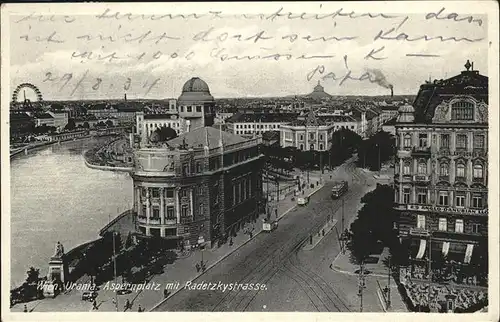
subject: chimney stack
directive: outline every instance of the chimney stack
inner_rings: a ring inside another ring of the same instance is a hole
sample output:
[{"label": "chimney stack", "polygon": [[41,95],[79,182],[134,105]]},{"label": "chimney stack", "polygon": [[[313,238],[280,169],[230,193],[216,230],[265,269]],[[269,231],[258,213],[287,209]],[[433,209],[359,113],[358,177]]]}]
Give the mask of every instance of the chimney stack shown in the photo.
[{"label": "chimney stack", "polygon": [[471,71],[474,71],[474,64],[472,61],[471,66]]},{"label": "chimney stack", "polygon": [[393,87],[392,86],[390,87],[391,93],[391,99],[393,96]]}]

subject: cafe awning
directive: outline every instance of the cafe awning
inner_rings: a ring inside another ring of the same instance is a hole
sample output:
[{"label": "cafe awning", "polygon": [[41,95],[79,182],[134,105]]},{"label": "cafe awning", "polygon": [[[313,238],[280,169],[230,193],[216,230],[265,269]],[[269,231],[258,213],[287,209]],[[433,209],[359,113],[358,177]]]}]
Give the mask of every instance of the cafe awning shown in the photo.
[{"label": "cafe awning", "polygon": [[472,256],[473,250],[474,245],[472,244],[467,244],[467,246],[465,254],[464,263],[469,264]]},{"label": "cafe awning", "polygon": [[421,238],[418,252],[416,256],[416,259],[421,259],[423,256],[425,252],[426,246],[426,240]]},{"label": "cafe awning", "polygon": [[450,242],[443,242],[442,249],[442,253],[445,258],[448,254],[450,245]]}]

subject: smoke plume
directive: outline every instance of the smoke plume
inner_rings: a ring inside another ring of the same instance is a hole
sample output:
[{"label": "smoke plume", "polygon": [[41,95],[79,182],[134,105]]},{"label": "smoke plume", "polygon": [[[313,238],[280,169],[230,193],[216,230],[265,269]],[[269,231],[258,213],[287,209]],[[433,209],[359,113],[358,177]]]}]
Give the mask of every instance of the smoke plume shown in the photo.
[{"label": "smoke plume", "polygon": [[370,81],[377,84],[382,87],[389,89],[391,89],[391,94],[392,96],[393,85],[388,82],[385,76],[380,70],[376,69],[367,69],[367,71],[370,75]]}]

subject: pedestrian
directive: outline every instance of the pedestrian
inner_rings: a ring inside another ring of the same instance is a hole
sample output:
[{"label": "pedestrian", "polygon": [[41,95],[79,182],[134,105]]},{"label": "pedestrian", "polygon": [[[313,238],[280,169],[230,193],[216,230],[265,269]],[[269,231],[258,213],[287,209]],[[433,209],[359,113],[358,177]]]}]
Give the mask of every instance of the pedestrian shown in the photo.
[{"label": "pedestrian", "polygon": [[164,289],[164,298],[167,298],[170,294],[170,292],[166,289]]},{"label": "pedestrian", "polygon": [[139,304],[138,308],[138,312],[143,312],[144,311],[140,304]]},{"label": "pedestrian", "polygon": [[93,310],[98,310],[98,308],[96,300],[94,298],[93,303]]},{"label": "pedestrian", "polygon": [[27,307],[25,304],[24,307],[23,312],[27,313],[28,311]]},{"label": "pedestrian", "polygon": [[132,309],[132,306],[129,300],[130,299],[127,299],[125,304],[124,307],[126,312],[128,309]]}]

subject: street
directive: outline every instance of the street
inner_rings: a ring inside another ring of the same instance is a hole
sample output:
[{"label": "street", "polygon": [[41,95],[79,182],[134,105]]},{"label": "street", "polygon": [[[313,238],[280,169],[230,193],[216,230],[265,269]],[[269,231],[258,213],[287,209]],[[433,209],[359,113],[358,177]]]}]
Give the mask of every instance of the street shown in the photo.
[{"label": "street", "polygon": [[[335,230],[329,234],[312,251],[302,251],[302,246],[308,242],[310,234],[316,234],[332,214],[338,223],[336,228],[340,233],[342,226],[342,199],[332,200],[330,194],[332,183],[328,181],[329,177],[326,173],[325,186],[311,197],[307,206],[297,208],[280,221],[278,229],[270,234],[262,233],[229,256],[192,283],[256,283],[265,284],[265,288],[258,290],[234,290],[230,291],[194,290],[183,289],[157,307],[154,311],[276,311],[325,311],[340,312],[357,310],[357,280],[351,276],[340,274],[331,270],[329,266],[340,250]],[[351,162],[335,170],[332,180],[349,180],[349,190],[344,196],[344,220],[346,229],[356,215],[361,197],[375,186],[373,178],[355,167]],[[377,312],[376,299],[369,310]]]}]

